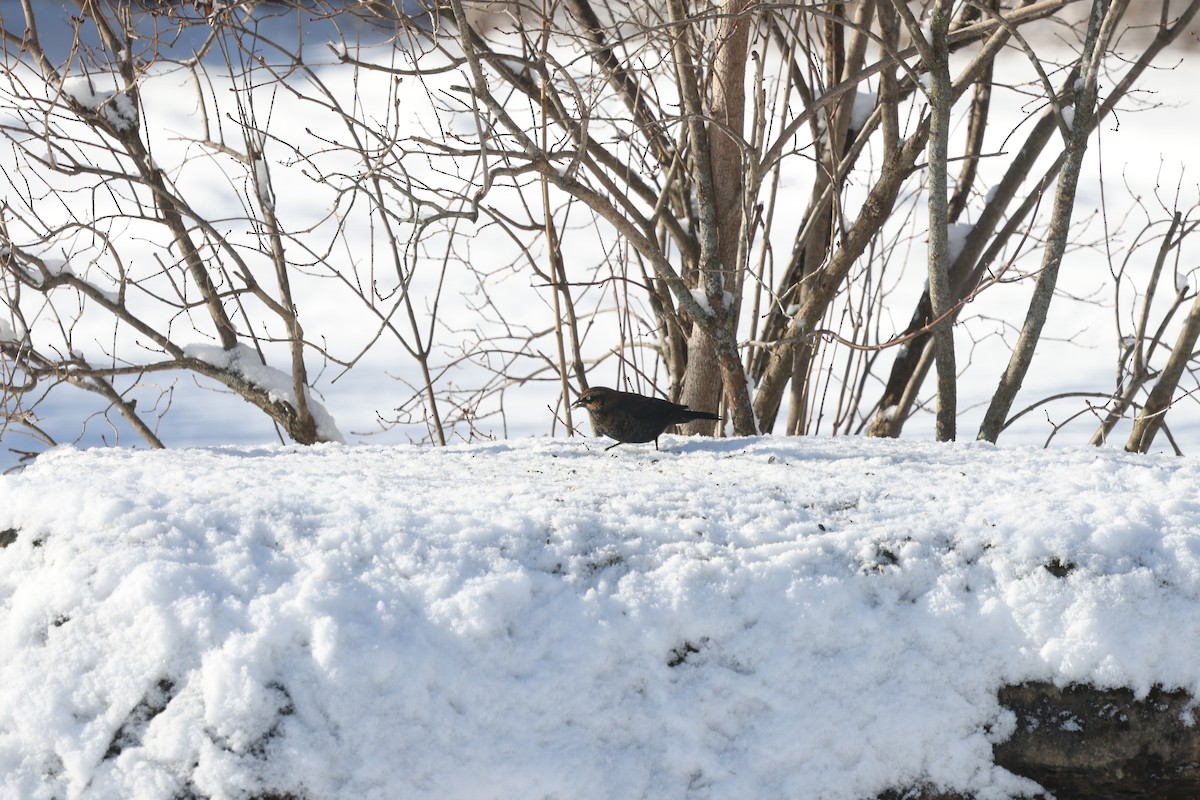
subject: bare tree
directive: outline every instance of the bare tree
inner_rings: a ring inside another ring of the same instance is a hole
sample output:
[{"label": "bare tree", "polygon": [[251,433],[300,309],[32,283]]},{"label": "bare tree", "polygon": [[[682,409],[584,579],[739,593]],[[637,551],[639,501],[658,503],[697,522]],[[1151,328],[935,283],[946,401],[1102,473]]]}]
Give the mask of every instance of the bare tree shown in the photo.
[{"label": "bare tree", "polygon": [[[661,351],[673,379],[669,393],[695,405],[712,405],[719,395],[710,376],[719,372],[736,431],[770,430],[787,385],[811,384],[815,334],[850,287],[847,282],[865,254],[885,238],[907,182],[925,178],[916,161],[930,143],[930,124],[947,122],[954,102],[981,78],[989,79],[994,58],[1018,31],[1073,3],[1033,2],[1003,14],[996,4],[964,4],[952,26],[948,4],[935,3],[919,17],[905,4],[862,3],[851,21],[842,3],[789,9],[755,3],[728,3],[703,11],[675,1],[652,23],[633,12],[623,17],[608,5],[599,11],[581,0],[562,12],[512,4],[511,25],[485,31],[473,28],[464,2],[452,3],[453,19],[480,105],[489,112],[479,127],[495,129],[489,141],[515,141],[516,148],[491,150],[488,157],[512,170],[536,170],[567,196],[584,204],[650,264],[663,339]],[[767,347],[744,362],[755,385],[751,417],[739,417],[744,379],[729,357],[730,326],[748,283],[754,246],[766,249],[782,231],[761,229],[763,198],[765,178],[781,168],[800,128],[810,123],[821,176],[812,207],[792,232],[794,260],[772,287],[759,283],[754,305],[766,319],[756,339]],[[945,397],[941,436],[953,436],[955,367],[950,329],[953,303],[979,288],[978,263],[958,270],[957,293],[952,288],[948,243],[939,211],[930,233],[937,312],[920,320],[943,342],[940,390]],[[513,61],[534,52],[529,31],[549,28],[567,42],[578,41],[595,70],[545,72],[537,83]],[[900,140],[896,119],[939,56],[921,34],[921,18],[931,14],[942,37],[941,116],[922,112],[911,134]],[[577,150],[557,153],[538,151],[528,133],[532,122],[504,107],[510,91],[532,98],[557,93],[552,120]],[[887,158],[854,216],[849,176],[881,126]],[[879,75],[878,112],[856,121],[849,98]],[[756,46],[778,52],[776,78],[751,70]],[[630,112],[630,124],[598,114],[610,89]],[[981,147],[988,95],[978,95],[970,147]],[[949,79],[949,53],[974,50],[956,79]],[[995,231],[983,227],[967,253],[978,260]],[[972,166],[954,195],[960,210],[978,173]],[[1010,190],[988,210],[997,221],[1016,197]],[[755,93],[754,114],[744,117],[742,96],[748,85]],[[1163,26],[1163,42],[1179,35],[1187,20]],[[569,102],[571,92],[596,97],[584,110]],[[895,13],[916,45],[902,49]],[[616,148],[599,142],[600,128],[616,130]],[[1018,181],[1033,164],[1015,159],[1011,180]],[[666,85],[674,85],[678,112],[661,98]],[[950,205],[935,188],[929,202],[935,211]],[[793,114],[788,103],[793,92],[804,108]],[[625,30],[627,41],[611,42],[609,32]],[[793,391],[792,400],[805,402],[811,392]],[[872,46],[879,48],[879,60],[866,64]],[[1115,26],[1123,8],[1105,17]],[[570,157],[569,168],[554,164]]]},{"label": "bare tree", "polygon": [[[1200,224],[1194,219],[1195,205],[1186,212],[1163,205],[1164,218],[1149,218],[1113,269],[1116,293],[1115,303],[1118,342],[1115,386],[1104,405],[1088,409],[1101,420],[1090,441],[1093,445],[1105,444],[1122,421],[1135,416],[1125,447],[1128,451],[1147,452],[1158,432],[1164,429],[1166,415],[1175,402],[1196,395],[1196,388],[1184,389],[1180,384],[1196,354],[1196,342],[1200,335],[1200,305],[1192,283],[1194,268],[1185,267],[1183,246]],[[1140,251],[1158,242],[1149,275],[1143,279],[1127,274]],[[1165,339],[1177,315],[1188,300],[1192,301],[1172,347]],[[1123,332],[1126,316],[1130,324],[1129,332]],[[1129,302],[1122,299],[1125,294],[1133,295]],[[1139,201],[1138,209],[1147,210]],[[1177,453],[1179,445],[1171,441]]]},{"label": "bare tree", "polygon": [[[255,259],[225,232],[230,220],[217,221],[200,212],[157,161],[142,103],[142,82],[154,64],[159,40],[144,41],[132,27],[132,7],[119,4],[81,3],[65,65],[57,66],[38,35],[46,7],[23,2],[23,19],[2,21],[7,63],[4,130],[20,163],[6,168],[7,194],[0,233],[5,303],[12,321],[0,348],[6,360],[6,417],[33,415],[35,408],[22,399],[44,387],[65,384],[96,393],[110,403],[151,447],[163,446],[153,427],[116,381],[167,372],[190,371],[225,386],[268,415],[289,437],[302,444],[341,438],[339,433],[308,391],[307,344],[290,288],[291,269],[264,152],[269,139],[256,123],[254,105],[238,106],[239,142],[207,142],[241,172],[243,213]],[[151,263],[130,263],[123,238],[135,227],[141,235],[159,242]],[[287,353],[288,370],[269,367],[264,345],[278,342]],[[107,346],[93,340],[96,320],[112,339]],[[82,217],[75,210],[80,196],[91,198]],[[48,313],[56,325],[37,324]],[[98,43],[84,42],[93,30]],[[245,320],[241,333],[234,317]]]}]

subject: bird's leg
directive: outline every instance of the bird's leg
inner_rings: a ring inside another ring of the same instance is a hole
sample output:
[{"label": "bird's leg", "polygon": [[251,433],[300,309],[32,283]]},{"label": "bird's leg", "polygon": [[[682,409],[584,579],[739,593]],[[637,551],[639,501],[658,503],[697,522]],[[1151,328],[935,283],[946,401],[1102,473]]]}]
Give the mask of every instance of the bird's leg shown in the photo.
[{"label": "bird's leg", "polygon": [[605,452],[606,452],[612,449],[621,444],[623,443],[619,441],[618,441],[613,444],[605,448]]}]

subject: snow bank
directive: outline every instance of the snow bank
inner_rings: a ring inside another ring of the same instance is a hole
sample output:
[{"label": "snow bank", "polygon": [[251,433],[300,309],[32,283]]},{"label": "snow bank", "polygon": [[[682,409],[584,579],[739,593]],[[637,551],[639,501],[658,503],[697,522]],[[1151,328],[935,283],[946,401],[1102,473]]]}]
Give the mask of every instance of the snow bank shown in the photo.
[{"label": "snow bank", "polygon": [[919,782],[998,799],[1032,785],[992,765],[991,746],[1015,725],[994,694],[1004,684],[1033,678],[1147,690],[1156,683],[1200,693],[1200,473],[1194,460],[1136,456],[1100,449],[1054,451],[848,439],[664,440],[668,453],[628,445],[604,454],[595,442],[541,439],[440,449],[319,447],[146,452],[61,450],[0,481],[0,530],[18,531],[0,561],[0,796],[29,798],[241,798],[274,791],[306,798],[859,798]]}]

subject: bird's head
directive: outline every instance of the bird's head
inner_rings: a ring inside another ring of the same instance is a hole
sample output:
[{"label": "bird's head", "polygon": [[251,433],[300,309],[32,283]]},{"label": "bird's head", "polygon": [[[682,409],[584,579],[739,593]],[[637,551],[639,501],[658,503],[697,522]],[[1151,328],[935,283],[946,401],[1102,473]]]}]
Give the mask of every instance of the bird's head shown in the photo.
[{"label": "bird's head", "polygon": [[600,411],[604,409],[613,392],[609,389],[604,387],[594,387],[585,391],[571,406],[576,408],[581,407],[585,408],[589,411]]}]

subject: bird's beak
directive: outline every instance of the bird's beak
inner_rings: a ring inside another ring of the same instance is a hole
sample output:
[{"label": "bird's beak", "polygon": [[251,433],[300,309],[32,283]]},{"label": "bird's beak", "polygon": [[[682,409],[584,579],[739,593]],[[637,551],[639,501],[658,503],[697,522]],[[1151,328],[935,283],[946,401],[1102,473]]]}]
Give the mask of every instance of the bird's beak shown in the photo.
[{"label": "bird's beak", "polygon": [[580,398],[570,404],[572,408],[578,408],[583,406],[584,402],[582,398]]}]

